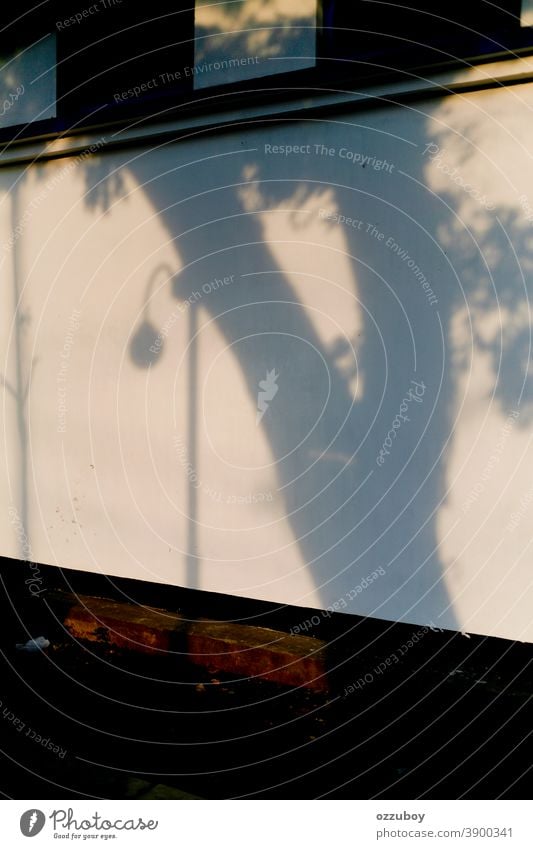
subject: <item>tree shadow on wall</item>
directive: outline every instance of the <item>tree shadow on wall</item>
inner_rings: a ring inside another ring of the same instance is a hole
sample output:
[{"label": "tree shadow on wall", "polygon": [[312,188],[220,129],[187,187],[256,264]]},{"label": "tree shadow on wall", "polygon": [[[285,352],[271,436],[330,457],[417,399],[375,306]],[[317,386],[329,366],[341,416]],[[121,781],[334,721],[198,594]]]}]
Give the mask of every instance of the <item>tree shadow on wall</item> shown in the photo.
[{"label": "tree shadow on wall", "polygon": [[[235,282],[201,303],[237,359],[253,407],[257,404],[259,382],[272,370],[280,376],[276,397],[260,423],[275,462],[278,490],[298,549],[324,607],[351,597],[350,610],[384,619],[426,622],[452,629],[460,627],[447,586],[437,518],[448,497],[447,471],[464,378],[471,366],[473,344],[491,359],[493,399],[503,412],[520,409],[519,428],[531,421],[530,394],[524,393],[530,347],[529,324],[525,322],[522,273],[529,262],[531,237],[516,212],[502,209],[489,213],[472,204],[470,222],[457,215],[464,197],[454,184],[437,194],[432,188],[423,146],[442,132],[437,105],[425,110],[399,106],[335,120],[282,122],[261,130],[243,124],[240,130],[143,151],[123,161],[119,154],[105,155],[88,168],[88,203],[100,209],[121,197],[118,180],[123,169],[129,170],[150,201],[179,252],[182,266],[170,282],[177,302],[182,304],[203,282],[235,273]],[[193,466],[202,424],[196,414],[204,377],[192,362],[187,440]],[[156,357],[142,350],[154,337],[154,327],[140,323],[131,350],[132,363],[141,368],[162,368],[166,351]],[[189,582],[194,586],[202,554],[196,548],[202,528],[195,499],[189,497]],[[277,157],[266,153],[264,143],[310,145],[310,153]],[[186,334],[192,343],[198,330],[195,308],[173,332]],[[361,581],[378,568],[385,572],[361,592]],[[457,323],[464,312],[466,334],[458,341]],[[336,151],[332,155],[315,150],[315,144]],[[505,322],[504,336],[497,329],[499,314]],[[339,323],[339,333],[331,334],[331,320]],[[472,226],[481,215],[484,227]],[[495,332],[483,331],[490,321]]]}]

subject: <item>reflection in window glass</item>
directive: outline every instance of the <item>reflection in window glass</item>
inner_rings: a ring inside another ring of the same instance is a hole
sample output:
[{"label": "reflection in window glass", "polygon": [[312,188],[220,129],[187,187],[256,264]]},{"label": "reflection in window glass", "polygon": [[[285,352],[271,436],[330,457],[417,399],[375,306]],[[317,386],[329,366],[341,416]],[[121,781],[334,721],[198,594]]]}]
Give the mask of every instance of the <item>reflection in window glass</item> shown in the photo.
[{"label": "reflection in window glass", "polygon": [[194,67],[190,69],[195,89],[242,81],[269,75],[313,67],[316,62],[316,34],[317,0],[249,0],[230,0],[216,3],[211,0],[197,0],[195,8],[195,36]]},{"label": "reflection in window glass", "polygon": [[521,7],[521,26],[533,26],[533,0],[522,0]]},{"label": "reflection in window glass", "polygon": [[11,55],[4,53],[0,56],[0,128],[25,124],[56,117],[56,38],[53,33],[43,37],[30,46],[19,50]]}]

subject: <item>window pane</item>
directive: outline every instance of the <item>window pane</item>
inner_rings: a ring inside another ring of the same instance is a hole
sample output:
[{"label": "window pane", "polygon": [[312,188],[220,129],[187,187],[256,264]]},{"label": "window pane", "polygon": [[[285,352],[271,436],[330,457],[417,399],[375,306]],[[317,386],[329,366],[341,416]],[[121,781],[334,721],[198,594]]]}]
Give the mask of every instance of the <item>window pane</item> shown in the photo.
[{"label": "window pane", "polygon": [[10,52],[3,50],[0,59],[0,128],[18,125],[25,125],[31,122],[56,117],[56,35],[49,34],[36,41],[33,45]]},{"label": "window pane", "polygon": [[522,0],[521,7],[521,26],[533,26],[533,0]]},{"label": "window pane", "polygon": [[314,67],[316,60],[316,34],[317,0],[269,0],[268,4],[260,0],[232,0],[217,3],[212,0],[197,0],[195,8],[195,63],[192,72],[195,89],[237,82],[279,73]]}]

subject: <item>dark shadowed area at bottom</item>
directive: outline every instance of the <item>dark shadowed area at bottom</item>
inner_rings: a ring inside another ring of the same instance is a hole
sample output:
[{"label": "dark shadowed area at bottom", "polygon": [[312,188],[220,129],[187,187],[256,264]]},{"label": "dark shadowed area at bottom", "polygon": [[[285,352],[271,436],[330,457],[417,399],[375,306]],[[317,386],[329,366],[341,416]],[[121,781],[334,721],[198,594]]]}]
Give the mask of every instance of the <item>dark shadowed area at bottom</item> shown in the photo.
[{"label": "dark shadowed area at bottom", "polygon": [[[428,629],[407,651],[402,651],[419,627],[346,616],[318,617],[317,612],[163,587],[42,568],[43,578],[66,590],[131,600],[147,606],[160,604],[191,618],[227,619],[289,631],[312,617],[321,621],[306,632],[327,642],[330,692],[318,693],[229,675],[190,664],[185,657],[171,654],[149,655],[117,650],[108,643],[77,644],[66,632],[55,611],[41,600],[23,598],[12,567],[1,569],[3,591],[1,640],[0,715],[0,791],[6,797],[21,799],[104,798],[353,798],[521,798],[530,786],[531,673],[531,645]],[[45,653],[16,652],[15,643],[42,634],[51,641]],[[34,623],[30,634],[21,623]]]}]

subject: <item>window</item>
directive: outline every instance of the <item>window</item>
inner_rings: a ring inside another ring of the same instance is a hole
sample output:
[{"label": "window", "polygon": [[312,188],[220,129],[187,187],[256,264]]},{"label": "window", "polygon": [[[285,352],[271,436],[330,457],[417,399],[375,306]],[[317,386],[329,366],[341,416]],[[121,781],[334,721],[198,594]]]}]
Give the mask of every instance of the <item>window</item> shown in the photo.
[{"label": "window", "polygon": [[31,45],[16,47],[9,52],[3,52],[0,56],[0,128],[24,125],[38,121],[45,121],[56,116],[56,40],[53,34],[44,34]]},{"label": "window", "polygon": [[267,3],[257,0],[221,2],[214,4],[212,0],[197,0],[196,5],[194,39],[194,85],[196,89],[237,82],[314,67],[316,59],[317,0],[271,0]]}]

